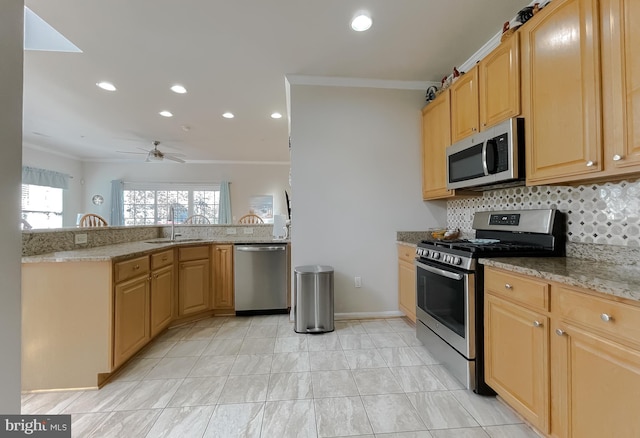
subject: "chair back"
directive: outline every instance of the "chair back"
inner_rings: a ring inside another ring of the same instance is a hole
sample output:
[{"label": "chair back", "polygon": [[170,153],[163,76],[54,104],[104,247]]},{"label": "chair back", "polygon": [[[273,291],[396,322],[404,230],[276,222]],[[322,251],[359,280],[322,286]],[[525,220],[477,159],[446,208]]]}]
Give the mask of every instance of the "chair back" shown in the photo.
[{"label": "chair back", "polygon": [[210,224],[210,220],[206,217],[202,215],[193,215],[189,217],[182,223],[187,224]]},{"label": "chair back", "polygon": [[109,226],[106,220],[100,216],[96,214],[89,213],[82,216],[79,222],[79,227],[98,227]]},{"label": "chair back", "polygon": [[239,225],[240,224],[260,224],[264,223],[263,219],[259,216],[254,214],[248,214],[243,216],[238,220]]}]

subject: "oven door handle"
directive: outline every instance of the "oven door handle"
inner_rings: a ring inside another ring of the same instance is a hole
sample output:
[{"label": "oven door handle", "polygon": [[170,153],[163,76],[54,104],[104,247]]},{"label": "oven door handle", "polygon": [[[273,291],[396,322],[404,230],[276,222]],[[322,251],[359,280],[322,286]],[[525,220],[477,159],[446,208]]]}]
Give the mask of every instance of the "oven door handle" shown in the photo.
[{"label": "oven door handle", "polygon": [[426,265],[417,261],[414,263],[419,267],[425,270],[438,275],[452,279],[457,280],[462,280],[464,275],[438,268]]}]

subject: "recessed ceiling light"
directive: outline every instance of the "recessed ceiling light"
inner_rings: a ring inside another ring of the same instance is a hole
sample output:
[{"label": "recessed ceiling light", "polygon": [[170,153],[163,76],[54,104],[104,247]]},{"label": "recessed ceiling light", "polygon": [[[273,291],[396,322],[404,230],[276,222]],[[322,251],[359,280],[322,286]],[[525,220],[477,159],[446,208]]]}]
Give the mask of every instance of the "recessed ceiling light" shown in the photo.
[{"label": "recessed ceiling light", "polygon": [[277,112],[275,112],[271,114],[271,118],[275,119],[279,119],[282,118],[282,114]]},{"label": "recessed ceiling light", "polygon": [[372,24],[372,20],[368,14],[364,13],[358,13],[351,23],[351,26],[353,30],[360,32],[368,30]]},{"label": "recessed ceiling light", "polygon": [[230,112],[226,112],[222,114],[223,117],[229,119],[230,119],[234,118],[234,114]]},{"label": "recessed ceiling light", "polygon": [[187,91],[185,87],[181,85],[177,84],[171,87],[171,90],[176,93],[181,94],[185,94]]},{"label": "recessed ceiling light", "polygon": [[109,91],[116,91],[116,88],[112,83],[103,81],[101,82],[96,83],[97,86],[104,90]]},{"label": "recessed ceiling light", "polygon": [[164,110],[162,111],[160,111],[159,114],[164,117],[172,117],[173,115],[170,111]]}]

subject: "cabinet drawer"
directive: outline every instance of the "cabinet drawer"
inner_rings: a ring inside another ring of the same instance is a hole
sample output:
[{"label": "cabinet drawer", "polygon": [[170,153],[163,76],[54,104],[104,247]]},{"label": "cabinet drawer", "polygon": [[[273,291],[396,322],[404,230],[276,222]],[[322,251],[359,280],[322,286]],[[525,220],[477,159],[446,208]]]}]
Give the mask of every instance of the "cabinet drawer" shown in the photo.
[{"label": "cabinet drawer", "polygon": [[156,253],[151,255],[151,269],[154,270],[172,264],[174,259],[174,250],[168,250],[162,252]]},{"label": "cabinet drawer", "polygon": [[145,274],[149,272],[149,256],[144,256],[117,263],[114,264],[114,274],[116,283]]},{"label": "cabinet drawer", "polygon": [[549,309],[549,284],[542,281],[538,281],[515,274],[489,268],[485,268],[485,288],[492,293],[522,304],[545,311]]},{"label": "cabinet drawer", "polygon": [[565,320],[577,323],[587,327],[615,337],[625,339],[636,344],[640,343],[640,307],[593,296],[563,287],[554,287],[553,293],[554,297],[554,310]]},{"label": "cabinet drawer", "polygon": [[209,252],[210,248],[207,244],[207,246],[203,246],[183,247],[178,249],[179,253],[179,261],[185,261],[203,259],[209,258]]},{"label": "cabinet drawer", "polygon": [[397,244],[398,254],[398,258],[405,261],[412,263],[414,262],[416,253],[416,248],[413,246],[402,244]]}]

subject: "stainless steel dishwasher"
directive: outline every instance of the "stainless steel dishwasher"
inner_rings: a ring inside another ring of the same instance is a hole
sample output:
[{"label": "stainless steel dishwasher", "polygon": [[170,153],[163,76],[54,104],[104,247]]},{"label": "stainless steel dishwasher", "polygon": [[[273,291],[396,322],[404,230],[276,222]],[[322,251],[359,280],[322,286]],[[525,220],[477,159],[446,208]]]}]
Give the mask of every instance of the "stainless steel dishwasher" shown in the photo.
[{"label": "stainless steel dishwasher", "polygon": [[234,287],[236,315],[266,314],[287,313],[287,267],[286,244],[236,244],[234,248]]}]

